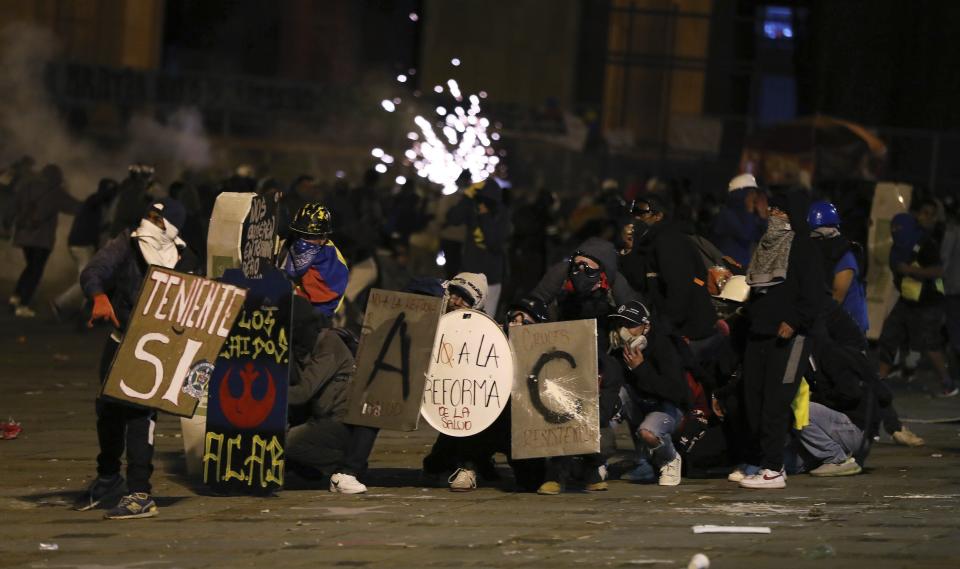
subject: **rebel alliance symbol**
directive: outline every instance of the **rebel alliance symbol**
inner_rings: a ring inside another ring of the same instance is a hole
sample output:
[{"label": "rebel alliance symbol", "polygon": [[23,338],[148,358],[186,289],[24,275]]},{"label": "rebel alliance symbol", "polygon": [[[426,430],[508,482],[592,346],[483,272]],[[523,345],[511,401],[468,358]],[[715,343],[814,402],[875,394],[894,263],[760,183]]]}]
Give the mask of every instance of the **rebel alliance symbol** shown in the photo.
[{"label": "rebel alliance symbol", "polygon": [[252,385],[254,380],[261,375],[254,367],[253,362],[248,362],[238,374],[243,383],[243,389],[240,397],[236,399],[232,396],[228,385],[233,368],[231,367],[224,376],[219,388],[220,407],[228,421],[236,427],[243,429],[250,429],[262,423],[272,411],[276,396],[276,387],[271,374],[266,369],[267,387],[266,393],[260,401],[252,397]]},{"label": "rebel alliance symbol", "polygon": [[580,398],[576,400],[574,412],[567,411],[559,412],[549,408],[543,400],[539,384],[541,372],[548,362],[559,359],[566,361],[571,368],[576,369],[577,365],[574,357],[565,351],[555,350],[541,355],[528,377],[527,385],[532,405],[546,421],[552,424],[563,424],[574,418],[575,414],[582,412],[583,402]]}]

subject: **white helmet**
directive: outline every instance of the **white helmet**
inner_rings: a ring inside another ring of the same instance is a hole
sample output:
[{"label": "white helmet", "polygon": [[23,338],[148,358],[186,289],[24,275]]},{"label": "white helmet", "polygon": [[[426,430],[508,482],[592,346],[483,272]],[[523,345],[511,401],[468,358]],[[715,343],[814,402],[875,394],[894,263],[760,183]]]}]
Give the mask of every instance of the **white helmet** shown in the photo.
[{"label": "white helmet", "polygon": [[756,179],[752,174],[746,173],[737,176],[731,179],[728,186],[728,191],[731,192],[742,189],[756,189],[758,186]]},{"label": "white helmet", "polygon": [[727,280],[720,293],[716,298],[742,303],[748,299],[750,291],[750,287],[746,281],[746,277],[742,275],[734,275]]}]

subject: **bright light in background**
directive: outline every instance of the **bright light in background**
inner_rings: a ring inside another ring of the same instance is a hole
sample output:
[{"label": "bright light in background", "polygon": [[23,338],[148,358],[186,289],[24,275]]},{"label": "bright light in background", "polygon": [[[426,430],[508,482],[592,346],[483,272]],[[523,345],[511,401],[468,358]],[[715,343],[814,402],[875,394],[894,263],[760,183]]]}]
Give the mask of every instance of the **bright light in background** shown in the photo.
[{"label": "bright light in background", "polygon": [[418,14],[414,12],[411,12],[408,16],[411,21],[414,22],[418,22],[419,18]]},{"label": "bright light in background", "polygon": [[[481,100],[487,98],[487,92],[481,91],[477,94],[464,94],[455,78],[451,78],[433,87],[434,93],[441,95],[446,90],[450,95],[452,102],[434,107],[435,115],[430,118],[420,115],[413,117],[416,128],[405,135],[410,144],[397,159],[376,147],[370,152],[379,162],[373,167],[381,174],[386,173],[394,163],[413,166],[417,176],[439,185],[444,195],[452,195],[458,191],[457,181],[466,173],[470,183],[480,183],[492,175],[505,151],[491,147],[492,143],[501,139],[499,122],[494,128],[489,119],[482,115]],[[400,98],[384,99],[381,104],[387,112],[393,112],[400,103]],[[397,175],[394,180],[401,186],[408,182],[407,176]],[[408,75],[401,75],[396,78],[401,83],[416,71],[410,68]],[[438,257],[438,265],[442,266],[446,261],[442,253]],[[450,61],[455,66],[460,65],[460,59],[455,58]]]},{"label": "bright light in background", "polygon": [[454,58],[452,59],[451,60],[451,64],[456,67],[457,65],[458,67],[461,63],[461,62],[459,58]]},{"label": "bright light in background", "polygon": [[405,83],[407,80],[408,79],[406,75],[402,74],[401,74],[396,77],[397,81],[401,83]]},{"label": "bright light in background", "polygon": [[443,251],[441,251],[443,250],[439,251],[436,257],[436,262],[437,266],[445,266],[446,262],[445,255]]},{"label": "bright light in background", "polygon": [[341,170],[337,170],[335,174],[336,178],[341,179],[345,178],[345,172]]}]

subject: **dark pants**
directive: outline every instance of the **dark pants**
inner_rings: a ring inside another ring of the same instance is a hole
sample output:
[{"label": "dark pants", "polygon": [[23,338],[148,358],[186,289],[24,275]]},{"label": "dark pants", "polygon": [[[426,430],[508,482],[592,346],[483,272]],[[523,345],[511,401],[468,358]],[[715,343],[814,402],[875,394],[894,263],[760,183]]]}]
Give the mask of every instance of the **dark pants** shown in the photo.
[{"label": "dark pants", "polygon": [[[156,411],[132,406],[104,399],[98,397],[96,401],[97,429],[100,451],[97,459],[99,476],[104,477],[119,474],[121,467],[121,458],[126,450],[127,466],[127,485],[130,492],[138,492],[151,493],[150,478],[153,471],[152,459],[154,451],[154,431],[156,424]],[[102,355],[100,370],[101,383],[105,382],[108,371],[118,346],[112,339],[108,339]]]},{"label": "dark pants", "polygon": [[16,295],[21,298],[21,304],[26,305],[30,303],[42,277],[45,267],[51,251],[48,249],[36,247],[23,247],[23,253],[26,261],[26,265],[21,274],[17,282],[14,290]]},{"label": "dark pants", "polygon": [[808,368],[809,339],[798,335],[789,340],[765,336],[754,336],[748,339],[743,368],[745,412],[751,438],[747,462],[779,472],[783,467],[784,450],[786,439],[792,420],[791,404],[796,394],[800,379]]},{"label": "dark pants", "polygon": [[287,433],[284,454],[288,462],[294,470],[311,477],[317,477],[327,474],[333,474],[345,456],[349,444],[350,434],[347,426],[333,418],[311,418],[306,422],[293,427]]},{"label": "dark pants", "polygon": [[347,474],[357,477],[362,476],[367,471],[369,457],[372,451],[380,429],[372,427],[353,425],[347,425],[349,432],[349,444],[344,456],[336,471],[340,473]]}]

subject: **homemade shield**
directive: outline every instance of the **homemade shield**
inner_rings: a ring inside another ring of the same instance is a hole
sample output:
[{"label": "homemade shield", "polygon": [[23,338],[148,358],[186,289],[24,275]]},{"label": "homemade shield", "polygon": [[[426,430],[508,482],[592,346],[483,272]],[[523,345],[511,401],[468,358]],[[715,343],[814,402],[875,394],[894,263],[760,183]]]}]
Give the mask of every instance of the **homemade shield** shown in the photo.
[{"label": "homemade shield", "polygon": [[427,296],[373,289],[369,296],[356,359],[357,367],[351,387],[348,410],[344,423],[404,431],[415,430],[419,420],[421,395],[439,320],[444,308],[444,299]]},{"label": "homemade shield", "polygon": [[241,314],[232,328],[215,364],[210,385],[202,461],[204,482],[220,493],[262,494],[282,489],[284,474],[284,447],[287,422],[287,398],[291,351],[290,347],[292,286],[278,269],[268,269],[257,279],[246,278],[240,269],[230,269],[223,274],[222,281],[249,289]]},{"label": "homemade shield", "polygon": [[242,307],[247,291],[240,287],[170,270],[152,266],[144,280],[130,321],[101,392],[102,396],[186,417],[192,416],[210,378],[214,361]]},{"label": "homemade shield", "polygon": [[213,278],[220,277],[226,269],[240,267],[246,277],[257,277],[268,267],[272,266],[274,257],[277,225],[277,203],[253,193],[224,192],[218,196],[211,217],[207,243],[207,275]]},{"label": "homemade shield", "polygon": [[868,316],[870,327],[866,334],[868,339],[874,340],[879,338],[884,321],[896,300],[897,294],[889,264],[889,256],[892,245],[891,222],[893,217],[908,210],[911,202],[912,186],[885,182],[876,185],[871,212],[871,221],[868,239],[869,262],[866,283],[866,296]]},{"label": "homemade shield", "polygon": [[511,457],[517,459],[598,453],[600,449],[597,334],[595,320],[579,320],[565,322],[514,326],[509,329],[510,341],[515,357],[516,369],[511,408],[512,431]]},{"label": "homemade shield", "polygon": [[509,400],[514,376],[514,364],[510,346],[500,326],[484,313],[472,310],[458,310],[446,314],[440,319],[423,393],[421,413],[430,425],[440,432],[454,437],[466,437],[483,431],[495,421]]}]

